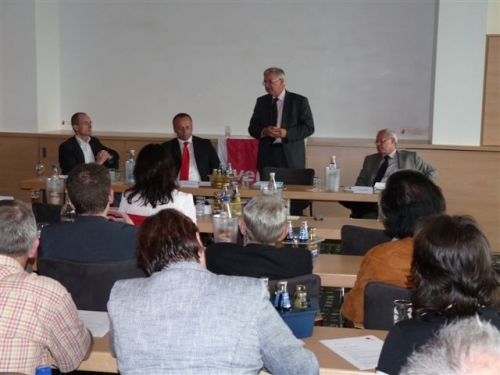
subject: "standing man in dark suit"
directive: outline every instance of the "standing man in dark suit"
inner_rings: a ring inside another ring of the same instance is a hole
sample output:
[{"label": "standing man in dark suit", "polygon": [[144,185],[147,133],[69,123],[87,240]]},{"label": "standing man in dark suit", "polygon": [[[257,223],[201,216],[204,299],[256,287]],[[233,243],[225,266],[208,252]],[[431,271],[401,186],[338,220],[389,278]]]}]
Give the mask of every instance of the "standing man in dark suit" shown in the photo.
[{"label": "standing man in dark suit", "polygon": [[[437,170],[433,167],[422,160],[416,152],[396,149],[398,141],[396,132],[391,129],[381,129],[377,134],[375,142],[377,150],[377,153],[366,156],[364,160],[362,168],[355,184],[357,186],[373,186],[378,182],[385,183],[391,174],[399,170],[409,169],[419,171],[432,181],[437,175]],[[351,218],[378,218],[378,205],[374,203],[348,202],[339,202],[344,206],[352,210]]]},{"label": "standing man in dark suit", "polygon": [[220,161],[217,153],[210,140],[201,138],[192,135],[193,128],[191,115],[184,113],[179,113],[173,119],[173,128],[177,138],[173,139],[162,144],[170,153],[176,167],[179,180],[187,180],[180,175],[183,159],[183,149],[187,148],[189,155],[189,163],[188,180],[193,181],[209,181],[209,176],[213,170],[219,168]]},{"label": "standing man in dark suit", "polygon": [[117,152],[104,146],[96,137],[91,137],[92,133],[92,122],[90,118],[86,113],[78,112],[73,115],[71,119],[71,123],[75,136],[70,138],[62,143],[59,147],[59,164],[61,168],[61,173],[65,175],[69,174],[70,170],[79,164],[95,163],[103,165],[107,168],[114,168],[118,169],[119,165],[119,156]]},{"label": "standing man in dark suit", "polygon": [[261,175],[264,167],[298,168],[305,168],[305,139],[314,133],[314,123],[312,113],[307,98],[285,90],[285,72],[279,68],[273,67],[265,70],[263,84],[268,95],[258,97],[248,130],[250,135],[259,140],[257,167]]}]

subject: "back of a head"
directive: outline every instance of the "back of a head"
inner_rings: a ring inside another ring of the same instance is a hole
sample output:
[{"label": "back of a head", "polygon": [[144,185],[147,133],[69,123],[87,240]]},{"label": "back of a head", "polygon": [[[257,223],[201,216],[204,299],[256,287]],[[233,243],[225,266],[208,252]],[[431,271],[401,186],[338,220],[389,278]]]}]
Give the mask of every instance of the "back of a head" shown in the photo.
[{"label": "back of a head", "polygon": [[422,347],[409,358],[407,363],[401,370],[400,375],[496,375],[500,373],[500,332],[491,323],[482,321],[477,316],[459,320],[445,327],[438,333],[437,337]]},{"label": "back of a head", "polygon": [[416,224],[420,219],[430,215],[443,213],[446,208],[445,200],[440,188],[424,175],[418,171],[412,170],[402,170],[392,174],[387,181],[385,190],[382,192],[381,201],[381,205],[384,222],[385,227],[392,236],[399,238],[404,238],[413,235],[414,229]]},{"label": "back of a head", "polygon": [[37,237],[37,233],[36,222],[32,211],[26,204],[18,200],[0,200],[0,254],[13,257],[29,256],[28,255]]},{"label": "back of a head", "polygon": [[495,308],[500,308],[500,279],[493,267],[491,256],[491,251],[488,241],[475,220],[469,216],[436,215],[421,220],[417,226],[414,239],[414,253],[410,278],[415,286],[412,297],[414,312],[417,316],[427,313],[435,312],[452,318],[473,315],[478,311],[479,306],[485,306]]},{"label": "back of a head", "polygon": [[138,258],[139,264],[151,274],[162,270],[169,265],[176,262],[185,261],[199,261],[199,251],[201,246],[197,238],[198,227],[186,216],[175,209],[164,209],[145,220],[139,229],[137,237]]},{"label": "back of a head", "polygon": [[68,176],[67,182],[67,186],[69,197],[77,213],[81,215],[90,215],[101,214],[106,209],[109,202],[109,197],[111,186],[111,182],[108,170],[104,166],[93,163],[88,164],[82,164],[78,165],[71,170]]},{"label": "back of a head", "polygon": [[286,225],[287,219],[286,208],[281,200],[271,195],[260,195],[252,198],[244,207],[243,216],[246,229],[249,240],[264,244],[270,244],[279,240]]},{"label": "back of a head", "polygon": [[148,144],[140,150],[136,160],[136,164],[134,170],[135,185],[130,189],[130,193],[128,197],[130,203],[135,195],[140,195],[144,201],[154,207],[159,204],[165,204],[173,200],[172,196],[172,192],[176,187],[175,181],[176,175],[175,167],[167,149],[159,144]]}]

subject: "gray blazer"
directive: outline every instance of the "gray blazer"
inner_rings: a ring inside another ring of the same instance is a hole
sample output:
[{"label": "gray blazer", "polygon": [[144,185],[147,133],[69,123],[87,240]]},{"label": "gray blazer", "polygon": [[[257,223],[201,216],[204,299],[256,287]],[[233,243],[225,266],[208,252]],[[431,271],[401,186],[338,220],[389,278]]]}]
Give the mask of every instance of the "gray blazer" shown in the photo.
[{"label": "gray blazer", "polygon": [[[433,167],[422,160],[415,151],[397,150],[395,156],[397,164],[397,170],[410,169],[419,171],[432,180],[437,176],[437,170]],[[383,161],[383,155],[376,153],[365,157],[363,165],[355,184],[357,186],[373,186],[379,168]]]},{"label": "gray blazer", "polygon": [[273,374],[304,375],[320,373],[315,355],[304,348],[303,342],[295,338],[269,301],[269,292],[260,280],[244,277],[222,276],[212,274],[196,262],[178,262],[159,272],[153,274],[148,278],[118,281],[113,287],[107,309],[111,320],[111,346],[117,358],[120,373],[124,375],[137,374],[161,375],[174,374],[216,374],[220,375],[249,374],[258,374],[262,368]]}]

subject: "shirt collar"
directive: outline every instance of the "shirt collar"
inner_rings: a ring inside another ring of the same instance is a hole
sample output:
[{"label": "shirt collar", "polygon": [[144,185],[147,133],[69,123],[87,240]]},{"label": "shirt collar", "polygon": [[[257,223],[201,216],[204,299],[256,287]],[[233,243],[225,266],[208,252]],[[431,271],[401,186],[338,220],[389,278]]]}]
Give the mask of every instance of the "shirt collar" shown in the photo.
[{"label": "shirt collar", "polygon": [[85,141],[81,139],[81,138],[76,135],[75,136],[75,137],[77,141],[80,146],[84,146],[88,144],[89,144],[89,143],[91,139],[91,138],[89,135],[88,141]]},{"label": "shirt collar", "polygon": [[283,89],[282,93],[277,97],[279,100],[283,102],[285,97],[286,89]]},{"label": "shirt collar", "polygon": [[190,142],[188,143],[192,144],[192,140],[193,136],[190,136],[187,141],[186,139],[185,141],[178,138],[177,139],[181,148],[181,151],[183,147],[185,142]]}]

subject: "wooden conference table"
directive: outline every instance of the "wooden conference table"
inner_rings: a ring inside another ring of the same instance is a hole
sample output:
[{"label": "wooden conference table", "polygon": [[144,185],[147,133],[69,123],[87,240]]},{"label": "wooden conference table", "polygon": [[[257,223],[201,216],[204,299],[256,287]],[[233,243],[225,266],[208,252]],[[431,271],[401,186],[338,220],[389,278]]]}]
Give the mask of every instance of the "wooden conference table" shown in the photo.
[{"label": "wooden conference table", "polygon": [[[298,199],[314,201],[325,201],[334,202],[343,201],[368,202],[377,203],[379,199],[378,193],[370,194],[356,194],[349,192],[342,191],[336,192],[330,192],[322,191],[314,192],[311,185],[287,185],[282,192],[282,198],[287,199]],[[215,192],[220,192],[220,189],[216,189],[212,187],[205,186],[195,187],[180,187],[179,190],[184,192],[193,194],[193,196],[202,196],[213,197]],[[25,190],[36,189],[45,190],[45,178],[40,179],[34,178],[21,181],[21,189]],[[242,198],[250,198],[261,194],[261,190],[252,188],[247,190],[239,189]],[[113,184],[112,187],[115,192],[122,193],[130,186],[125,184]]]},{"label": "wooden conference table", "polygon": [[[387,331],[352,329],[314,326],[313,336],[308,338],[302,339],[307,349],[315,353],[320,365],[320,375],[348,375],[373,373],[373,370],[362,371],[355,368],[355,367],[319,342],[321,340],[353,337],[369,335],[373,335],[383,340],[386,338]],[[94,338],[93,350],[89,359],[83,362],[78,369],[82,371],[92,371],[114,373],[118,373],[116,359],[111,356],[109,341],[109,333],[102,338]]]}]

